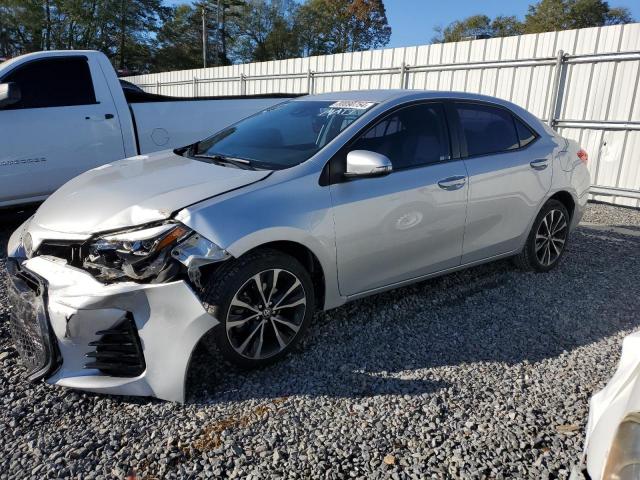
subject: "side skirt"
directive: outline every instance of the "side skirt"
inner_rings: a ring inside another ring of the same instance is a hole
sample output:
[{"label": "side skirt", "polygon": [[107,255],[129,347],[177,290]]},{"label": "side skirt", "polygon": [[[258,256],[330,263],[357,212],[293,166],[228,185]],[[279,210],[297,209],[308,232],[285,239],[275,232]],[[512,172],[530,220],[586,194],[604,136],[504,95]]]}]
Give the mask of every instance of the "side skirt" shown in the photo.
[{"label": "side skirt", "polygon": [[355,300],[386,291],[391,290],[415,283],[425,280],[437,277],[479,265],[516,255],[519,250],[516,250],[497,255],[480,260],[471,262],[447,269],[442,270],[421,276],[369,290],[356,294],[347,297],[347,301]]}]

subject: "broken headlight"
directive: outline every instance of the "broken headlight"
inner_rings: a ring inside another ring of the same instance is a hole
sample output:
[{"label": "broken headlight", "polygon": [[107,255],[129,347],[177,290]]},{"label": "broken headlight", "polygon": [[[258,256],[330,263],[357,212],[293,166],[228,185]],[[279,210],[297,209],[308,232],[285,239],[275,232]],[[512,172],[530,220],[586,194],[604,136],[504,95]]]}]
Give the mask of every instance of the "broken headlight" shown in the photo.
[{"label": "broken headlight", "polygon": [[83,267],[91,273],[99,280],[107,282],[121,280],[147,281],[153,283],[159,283],[173,279],[181,270],[180,264],[185,265],[190,280],[199,285],[201,267],[207,264],[218,262],[230,258],[228,252],[184,225],[172,222],[138,229],[119,232],[101,236],[89,244],[88,252],[83,261]]},{"label": "broken headlight", "polygon": [[88,247],[88,253],[83,261],[83,267],[95,276],[99,280],[104,281],[127,280],[161,282],[171,278],[177,273],[178,266],[169,261],[171,249],[179,242],[187,238],[193,233],[191,229],[179,223],[166,223],[145,228],[114,233],[102,236],[94,240]]}]

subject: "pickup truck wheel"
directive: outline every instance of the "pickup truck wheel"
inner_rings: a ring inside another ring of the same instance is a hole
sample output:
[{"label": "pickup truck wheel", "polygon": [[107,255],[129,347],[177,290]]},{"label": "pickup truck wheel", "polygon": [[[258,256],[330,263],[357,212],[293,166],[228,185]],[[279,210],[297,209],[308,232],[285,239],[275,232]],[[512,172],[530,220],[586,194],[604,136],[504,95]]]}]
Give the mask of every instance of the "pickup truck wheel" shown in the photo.
[{"label": "pickup truck wheel", "polygon": [[309,272],[294,258],[275,250],[262,249],[224,264],[209,278],[204,281],[203,300],[207,308],[221,323],[214,337],[225,359],[243,368],[256,368],[275,362],[290,352],[304,334],[314,313],[315,303],[313,285]]},{"label": "pickup truck wheel", "polygon": [[564,254],[569,237],[569,231],[570,217],[566,208],[561,202],[551,199],[542,208],[534,222],[522,252],[514,258],[516,265],[523,270],[533,270],[539,272],[549,271],[557,265]]}]

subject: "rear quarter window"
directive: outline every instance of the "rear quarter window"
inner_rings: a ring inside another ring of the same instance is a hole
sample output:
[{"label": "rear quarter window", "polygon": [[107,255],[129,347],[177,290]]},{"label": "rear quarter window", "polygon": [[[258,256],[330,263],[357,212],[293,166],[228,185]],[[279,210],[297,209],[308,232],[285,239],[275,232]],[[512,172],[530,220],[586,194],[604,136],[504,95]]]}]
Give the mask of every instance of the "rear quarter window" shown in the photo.
[{"label": "rear quarter window", "polygon": [[524,147],[528,145],[533,142],[536,138],[536,134],[525,124],[518,118],[514,117],[514,121],[518,135],[520,147]]}]

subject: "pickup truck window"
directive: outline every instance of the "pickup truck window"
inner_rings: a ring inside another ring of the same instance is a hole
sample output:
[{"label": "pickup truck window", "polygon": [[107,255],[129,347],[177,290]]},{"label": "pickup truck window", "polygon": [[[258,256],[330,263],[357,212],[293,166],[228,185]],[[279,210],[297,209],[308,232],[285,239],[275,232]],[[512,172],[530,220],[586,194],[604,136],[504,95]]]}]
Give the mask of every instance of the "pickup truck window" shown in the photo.
[{"label": "pickup truck window", "polygon": [[19,85],[21,92],[21,100],[15,104],[9,105],[4,109],[21,109],[55,107],[95,104],[96,100],[91,75],[86,57],[61,57],[36,60],[17,67],[1,80],[1,83],[14,82]]},{"label": "pickup truck window", "polygon": [[285,169],[306,161],[326,145],[350,124],[375,104],[370,102],[336,101],[304,101],[286,102],[267,109],[232,126],[193,146],[191,153],[197,156],[222,156],[249,160],[254,166],[272,169]]}]

